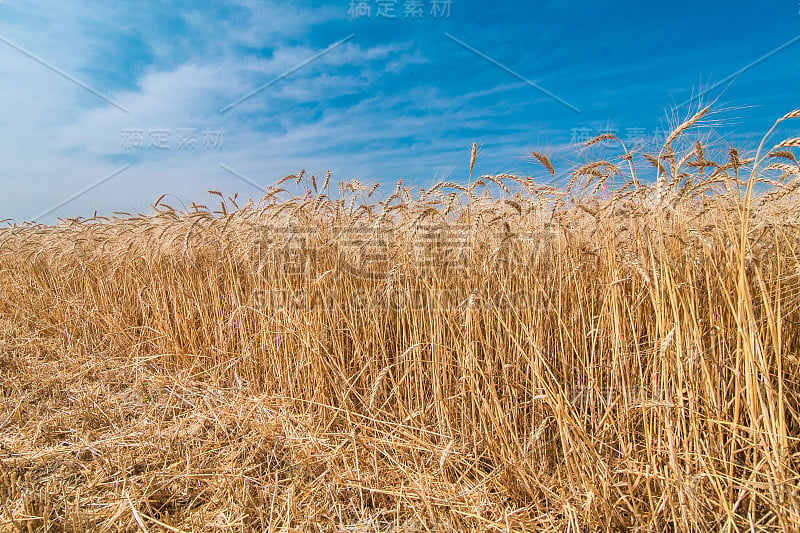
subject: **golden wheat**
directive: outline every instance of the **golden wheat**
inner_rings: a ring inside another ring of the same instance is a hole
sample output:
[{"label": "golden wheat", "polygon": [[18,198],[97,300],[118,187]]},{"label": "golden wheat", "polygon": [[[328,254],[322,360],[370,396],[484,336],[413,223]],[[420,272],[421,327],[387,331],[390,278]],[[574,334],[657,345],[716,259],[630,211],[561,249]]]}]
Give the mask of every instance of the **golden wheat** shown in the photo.
[{"label": "golden wheat", "polygon": [[[416,193],[399,182],[390,195],[354,180],[340,184],[338,195],[301,172],[281,180],[262,197],[243,206],[215,191],[219,210],[196,204],[181,212],[157,200],[155,215],[69,220],[55,226],[17,225],[0,230],[0,400],[0,528],[77,531],[130,530],[514,531],[547,530],[793,530],[800,521],[800,221],[797,174],[794,139],[777,143],[771,166],[735,153],[716,163],[711,149],[693,141],[683,152],[676,141],[703,117],[705,109],[674,131],[659,155],[629,153],[588,163],[572,173],[561,191],[550,158],[533,151],[554,185],[538,185],[532,178],[491,174],[472,180],[478,144],[472,145],[467,186],[447,181]],[[654,186],[634,173],[639,157],[655,166],[660,180]],[[756,196],[757,181],[769,184]]]}]

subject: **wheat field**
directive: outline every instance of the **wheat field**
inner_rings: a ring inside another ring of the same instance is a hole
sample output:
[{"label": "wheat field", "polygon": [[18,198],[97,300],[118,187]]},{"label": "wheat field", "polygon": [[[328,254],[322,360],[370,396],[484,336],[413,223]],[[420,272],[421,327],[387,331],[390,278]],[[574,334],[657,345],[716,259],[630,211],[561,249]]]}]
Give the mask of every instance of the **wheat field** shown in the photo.
[{"label": "wheat field", "polygon": [[[561,176],[544,153],[531,154],[545,180],[508,175],[474,176],[475,144],[463,180],[410,191],[401,181],[394,189],[301,174],[287,177],[246,206],[211,190],[213,204],[177,209],[159,200],[152,215],[64,220],[56,225],[16,224],[0,230],[0,529],[11,531],[672,531],[795,531],[800,523],[800,168],[794,153],[800,138],[775,139],[771,130],[752,156],[704,145],[691,135],[709,111],[705,109],[678,126],[657,151],[638,154],[610,133],[591,140],[585,150],[603,148],[610,153]],[[780,131],[800,118],[799,110],[783,116],[772,130]]]}]

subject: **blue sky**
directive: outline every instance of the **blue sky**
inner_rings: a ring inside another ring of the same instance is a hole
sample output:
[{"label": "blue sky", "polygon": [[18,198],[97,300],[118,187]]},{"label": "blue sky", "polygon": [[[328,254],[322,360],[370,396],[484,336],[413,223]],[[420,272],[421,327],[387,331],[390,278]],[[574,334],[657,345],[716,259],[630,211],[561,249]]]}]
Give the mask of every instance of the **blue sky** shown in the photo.
[{"label": "blue sky", "polygon": [[[302,169],[319,176],[332,170],[334,180],[392,183],[401,178],[408,184],[426,186],[439,179],[465,180],[471,142],[481,145],[476,174],[510,172],[548,179],[526,156],[533,148],[550,152],[562,173],[586,156],[575,148],[575,140],[612,129],[624,138],[655,144],[661,132],[698,109],[698,100],[679,108],[682,103],[763,57],[730,81],[702,95],[704,104],[716,100],[714,113],[702,126],[703,135],[752,148],[777,117],[800,106],[800,38],[800,13],[798,0],[760,4],[749,2],[536,2],[440,0],[434,11],[434,0],[304,1],[241,0],[232,2],[124,2],[108,5],[96,3],[5,0],[0,6],[0,199],[0,219],[29,220],[46,211],[39,221],[117,211],[145,212],[161,194],[169,194],[173,205],[207,200],[209,188],[256,198],[262,194],[251,182],[265,186]],[[229,106],[265,84],[270,85],[237,105]]]}]

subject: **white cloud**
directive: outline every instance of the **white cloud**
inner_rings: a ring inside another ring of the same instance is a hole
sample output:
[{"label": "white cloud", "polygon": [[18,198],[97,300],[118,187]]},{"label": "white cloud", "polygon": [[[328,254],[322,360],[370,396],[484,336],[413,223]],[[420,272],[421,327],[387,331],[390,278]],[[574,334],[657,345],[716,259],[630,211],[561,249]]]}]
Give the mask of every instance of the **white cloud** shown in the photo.
[{"label": "white cloud", "polygon": [[[515,124],[503,95],[520,88],[511,82],[496,88],[480,88],[459,98],[425,84],[383,94],[371,83],[429,61],[411,41],[365,47],[355,39],[222,115],[218,110],[320,51],[296,36],[303,35],[315,24],[347,15],[344,8],[303,9],[274,2],[241,0],[236,4],[246,9],[245,21],[234,27],[197,8],[184,17],[192,32],[207,30],[214,42],[208,49],[184,51],[182,61],[171,60],[187,38],[140,25],[154,15],[145,13],[135,21],[114,15],[119,8],[103,6],[99,15],[85,6],[54,3],[29,8],[17,22],[0,24],[0,34],[18,37],[49,60],[80,78],[114,30],[142,34],[155,56],[153,63],[123,88],[109,91],[109,96],[131,111],[126,114],[0,42],[0,75],[5,81],[0,99],[0,176],[6,192],[0,199],[0,214],[21,220],[28,219],[129,162],[131,168],[64,206],[44,221],[53,221],[56,216],[88,216],[94,211],[143,211],[163,193],[173,194],[187,203],[204,197],[209,188],[259,197],[261,193],[220,168],[222,163],[265,185],[302,168],[318,175],[333,171],[335,180],[357,177],[390,181],[400,178],[424,185],[435,177],[461,176],[467,168],[469,144],[476,139],[491,148],[475,170],[506,168],[509,153],[516,155],[525,138],[508,134]],[[225,129],[223,150],[176,151],[175,136],[178,128]],[[169,129],[171,150],[128,151],[121,146],[123,129]],[[57,31],[28,34],[25,26],[33,21],[53,22]],[[260,47],[272,42],[272,52],[266,57],[241,54],[240,46]],[[346,107],[327,104],[343,96],[355,100]],[[101,37],[85,30],[94,25],[105,25]],[[497,99],[492,105],[474,103],[489,94]],[[473,139],[469,131],[482,130],[481,138]],[[499,119],[508,122],[498,129]]]}]

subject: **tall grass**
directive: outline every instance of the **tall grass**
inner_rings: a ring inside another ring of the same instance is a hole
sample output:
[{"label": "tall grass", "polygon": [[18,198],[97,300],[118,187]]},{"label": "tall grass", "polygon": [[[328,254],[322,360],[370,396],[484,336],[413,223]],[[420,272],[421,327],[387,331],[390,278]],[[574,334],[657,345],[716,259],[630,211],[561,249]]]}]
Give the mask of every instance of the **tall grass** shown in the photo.
[{"label": "tall grass", "polygon": [[[747,159],[734,150],[714,162],[711,148],[686,140],[687,131],[706,113],[705,109],[675,130],[657,155],[631,153],[613,134],[586,143],[619,146],[619,156],[582,165],[558,189],[555,169],[545,154],[532,154],[552,179],[553,186],[510,175],[472,177],[477,146],[471,152],[468,186],[448,182],[412,192],[400,182],[393,191],[352,181],[335,186],[304,174],[285,178],[258,202],[241,206],[215,192],[221,206],[177,210],[159,201],[156,215],[68,221],[55,226],[15,226],[0,232],[0,314],[4,322],[4,370],[0,491],[8,523],[76,529],[97,527],[260,530],[264,528],[391,530],[497,529],[792,530],[800,523],[800,233],[798,139],[788,139]],[[27,395],[65,373],[52,407],[38,408]],[[80,458],[73,478],[54,467],[67,457]],[[643,180],[641,165],[652,167],[658,178]]]}]

